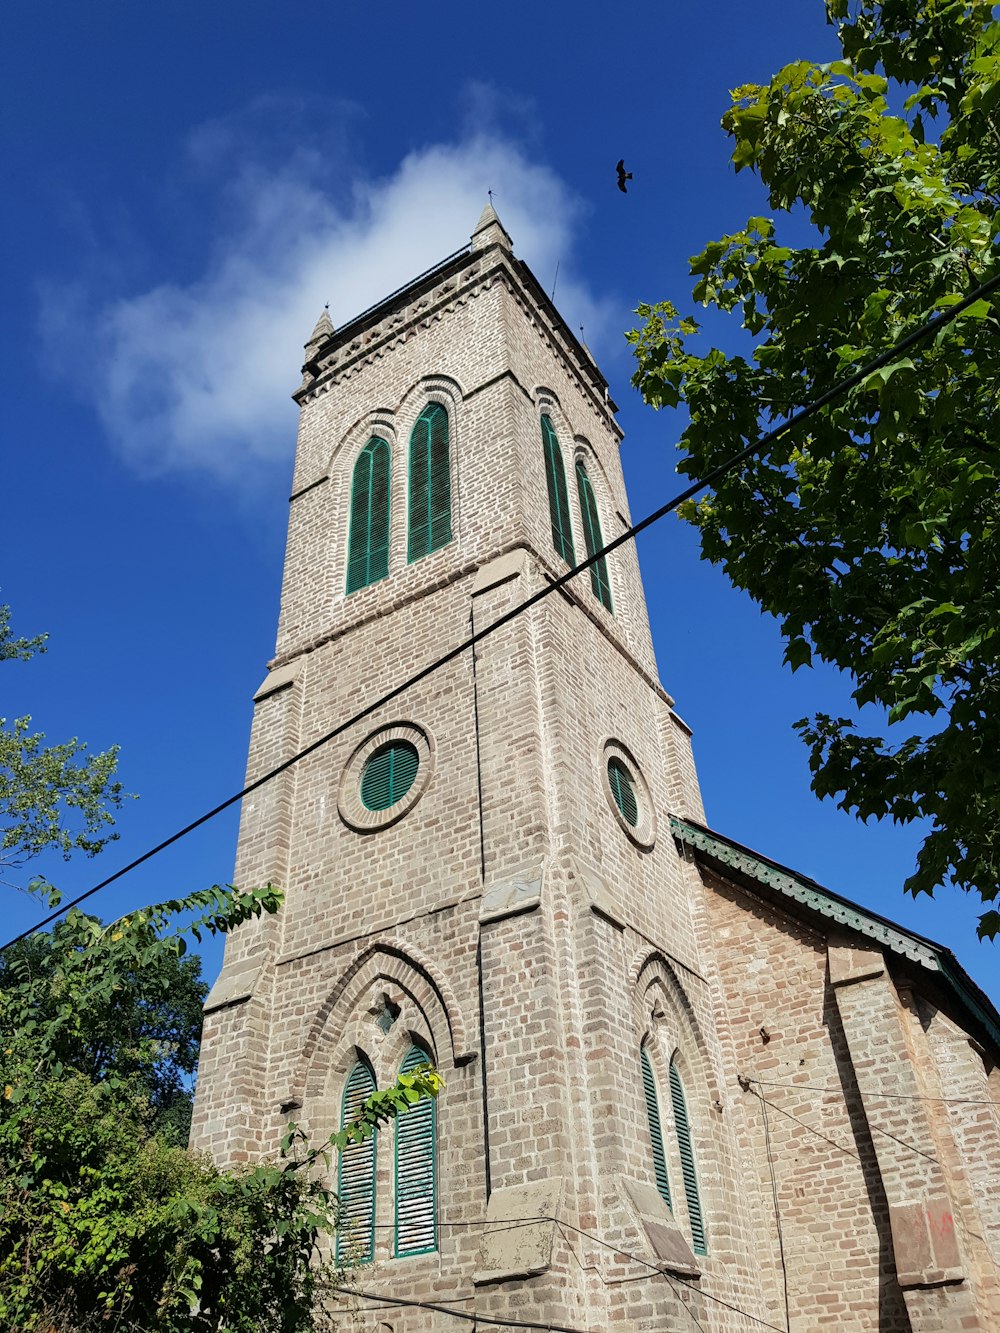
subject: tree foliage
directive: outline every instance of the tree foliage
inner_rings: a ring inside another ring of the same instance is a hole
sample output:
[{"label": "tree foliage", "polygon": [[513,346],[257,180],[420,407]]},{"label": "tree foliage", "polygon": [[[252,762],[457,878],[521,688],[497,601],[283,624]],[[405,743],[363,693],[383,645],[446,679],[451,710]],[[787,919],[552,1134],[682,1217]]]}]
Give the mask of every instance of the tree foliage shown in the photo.
[{"label": "tree foliage", "polygon": [[[53,1066],[71,1067],[92,1084],[112,1078],[127,1082],[149,1100],[155,1133],[184,1146],[188,1140],[191,1108],[190,1087],[198,1061],[203,1003],[209,987],[201,980],[201,961],[197,955],[184,956],[170,948],[134,954],[131,962],[114,968],[105,984],[99,984],[100,950],[90,938],[102,929],[97,919],[73,911],[50,932],[35,933],[0,953],[0,1015],[7,1012],[8,1001],[20,1009],[20,1017],[32,1024],[26,1035],[44,1030],[47,1056]],[[87,1003],[67,1013],[69,998],[85,996]]]},{"label": "tree foliage", "polygon": [[[139,1330],[296,1333],[316,1327],[317,1297],[331,1273],[323,1241],[336,1227],[338,1202],[329,1186],[330,1152],[366,1137],[424,1096],[437,1096],[442,1080],[430,1066],[402,1076],[396,1086],[373,1094],[346,1127],[316,1149],[291,1125],[276,1160],[226,1173],[178,1144],[174,1114],[184,1091],[179,1080],[196,1058],[198,1026],[188,1002],[203,992],[185,957],[185,935],[228,930],[253,916],[278,910],[283,895],[271,887],[247,892],[218,886],[132,913],[109,926],[73,908],[49,936],[32,936],[4,959],[0,987],[0,1328],[74,1333],[111,1327]],[[170,994],[180,977],[188,997]]]},{"label": "tree foliage", "polygon": [[[993,904],[1000,891],[1000,446],[996,428],[1000,375],[999,302],[979,300],[929,341],[877,372],[760,458],[727,475],[683,514],[699,528],[702,552],[779,621],[793,671],[819,658],[851,675],[855,705],[883,709],[876,735],[863,717],[816,716],[796,724],[808,747],[813,789],[866,819],[927,820],[928,830],[906,890],[931,893],[948,880]],[[746,356],[701,348],[697,322],[668,302],[639,307],[645,325],[629,334],[639,364],[633,381],[653,407],[687,406],[680,471],[701,477],[770,425],[816,397],[996,273],[1000,168],[1000,27],[984,0],[827,0],[844,57],[830,64],[790,63],[765,86],[741,86],[724,118],[736,170],[752,170],[766,189],[770,212],[708,246],[691,261],[695,301],[738,317],[753,347]],[[980,935],[995,935],[1000,917],[992,906],[980,918]],[[811,222],[810,244],[793,244]]]},{"label": "tree foliage", "polygon": [[[197,958],[187,956],[187,938],[225,932],[281,905],[282,894],[271,886],[248,890],[218,886],[132,912],[109,925],[72,907],[49,933],[37,932],[0,952],[0,1328],[27,1333],[91,1333],[112,1328],[138,1333],[258,1333],[304,1333],[318,1327],[318,1297],[331,1275],[327,1238],[337,1224],[338,1200],[328,1185],[331,1153],[365,1138],[425,1096],[437,1096],[443,1082],[430,1065],[401,1076],[394,1087],[374,1093],[341,1131],[316,1148],[291,1124],[276,1159],[228,1173],[186,1150],[191,1078],[197,1063],[204,987]],[[96,853],[122,792],[113,779],[116,750],[77,765],[80,742],[44,749],[22,720],[0,735],[0,807],[5,817],[0,864],[18,864],[48,847]],[[0,660],[25,660],[44,648],[44,638],[14,639],[5,607],[0,609]],[[42,885],[53,906],[59,893]]]},{"label": "tree foliage", "polygon": [[[113,747],[97,755],[86,755],[86,745],[75,738],[53,745],[44,745],[44,734],[32,731],[30,715],[11,720],[0,718],[0,876],[3,882],[14,884],[10,876],[31,859],[52,849],[67,859],[76,850],[93,857],[117,836],[109,831],[115,811],[126,796],[115,776],[119,748]],[[0,661],[23,661],[45,651],[46,636],[15,637],[11,628],[9,608],[0,605]]]}]

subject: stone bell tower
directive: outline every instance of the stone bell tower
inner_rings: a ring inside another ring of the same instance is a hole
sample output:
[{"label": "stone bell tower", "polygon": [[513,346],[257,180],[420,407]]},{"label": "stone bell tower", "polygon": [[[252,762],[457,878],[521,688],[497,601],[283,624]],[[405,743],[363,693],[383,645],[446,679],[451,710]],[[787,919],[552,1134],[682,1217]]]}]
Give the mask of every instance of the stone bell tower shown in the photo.
[{"label": "stone bell tower", "polygon": [[[227,1164],[273,1153],[289,1118],[321,1140],[368,1090],[388,1085],[415,1051],[432,1057],[447,1084],[434,1108],[379,1133],[371,1150],[345,1153],[338,1180],[348,1219],[342,1257],[373,1263],[357,1280],[370,1295],[423,1303],[380,1314],[374,1299],[357,1298],[374,1329],[436,1330],[475,1316],[575,1329],[675,1329],[743,1327],[697,1289],[704,1272],[717,1273],[714,1289],[745,1301],[755,1267],[740,1206],[721,1206],[737,1164],[718,1128],[717,1043],[700,951],[706,943],[696,908],[700,881],[673,838],[667,814],[703,819],[687,730],[659,683],[635,549],[630,543],[264,786],[243,804],[236,881],[277,883],[287,892],[282,913],[235,931],[208,1002],[192,1142]],[[488,204],[467,247],[337,330],[324,312],[307,346],[276,656],[256,695],[248,777],[261,775],[519,604],[629,525],[614,405],[600,370],[550,302]],[[683,1162],[662,1147],[676,1121]],[[623,1254],[635,1260],[642,1281],[623,1279]]]},{"label": "stone bell tower", "polygon": [[[225,1165],[273,1155],[289,1118],[321,1142],[368,1093],[429,1056],[446,1079],[444,1092],[341,1156],[335,1181],[344,1212],[336,1246],[360,1290],[343,1314],[380,1333],[502,1326],[579,1330],[873,1329],[915,1333],[1000,1327],[1000,1016],[948,952],[705,827],[687,730],[658,681],[635,548],[628,543],[268,782],[243,803],[235,879],[285,889],[283,911],[235,931],[207,1005],[192,1141]],[[276,654],[255,698],[248,778],[268,773],[526,601],[630,524],[608,383],[513,249],[490,205],[466,247],[338,330],[324,312],[309,341],[297,398],[301,411]]]}]

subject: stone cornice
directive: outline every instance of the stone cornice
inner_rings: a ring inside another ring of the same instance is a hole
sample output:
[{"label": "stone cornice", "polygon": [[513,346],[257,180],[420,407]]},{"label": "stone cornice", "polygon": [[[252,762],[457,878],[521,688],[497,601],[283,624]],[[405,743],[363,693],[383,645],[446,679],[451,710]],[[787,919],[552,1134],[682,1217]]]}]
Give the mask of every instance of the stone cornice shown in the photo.
[{"label": "stone cornice", "polygon": [[[501,282],[578,387],[602,426],[612,432],[620,443],[622,432],[613,416],[617,408],[609,394],[606,380],[523,262],[515,259],[498,245],[484,251],[461,252],[331,335],[315,349],[314,357],[303,366],[303,381],[292,396],[303,408],[421,332]],[[467,396],[476,392],[480,386],[471,386]]]}]

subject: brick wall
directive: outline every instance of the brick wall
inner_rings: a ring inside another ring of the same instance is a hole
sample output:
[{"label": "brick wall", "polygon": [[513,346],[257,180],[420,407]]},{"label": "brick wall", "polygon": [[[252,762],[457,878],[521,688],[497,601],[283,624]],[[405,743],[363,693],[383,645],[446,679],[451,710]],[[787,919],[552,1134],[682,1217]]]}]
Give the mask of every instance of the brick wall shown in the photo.
[{"label": "brick wall", "polygon": [[[432,1053],[447,1083],[438,1110],[440,1245],[433,1255],[392,1256],[392,1130],[380,1134],[376,1260],[362,1284],[382,1294],[455,1303],[484,1315],[550,1321],[582,1329],[738,1330],[752,1318],[785,1328],[785,1286],[792,1329],[911,1327],[896,1274],[885,1162],[857,1085],[864,1067],[828,981],[827,938],[681,859],[667,815],[703,818],[688,731],[658,681],[635,550],[630,544],[608,559],[614,615],[598,605],[586,574],[409,690],[245,802],[235,872],[242,883],[275,880],[288,894],[281,917],[244,926],[228,941],[224,971],[209,1000],[192,1140],[226,1163],[273,1153],[289,1116],[320,1140],[337,1127],[344,1080],[361,1053],[384,1087],[414,1041]],[[576,552],[585,552],[573,464],[584,457],[608,539],[629,523],[612,405],[600,375],[491,225],[463,257],[320,346],[297,394],[302,410],[276,656],[256,701],[248,774],[264,772],[451,647],[519,604],[565,570],[552,547],[539,418],[548,413],[563,447]],[[406,564],[407,439],[428,400],[443,404],[450,420],[453,541],[420,561]],[[354,459],[374,433],[392,445],[389,578],[345,595],[348,507]],[[404,818],[359,826],[348,807],[365,743],[394,725],[416,729],[426,781]],[[894,1015],[902,1058],[934,1062],[942,1088],[980,1088],[985,1077],[961,1032],[935,1016],[917,1056],[903,1016]],[[954,1190],[967,1232],[977,1225],[986,1239],[969,1246],[969,1289],[985,1290],[1000,1231],[993,1177],[969,1173]],[[671,1060],[683,1076],[709,1254],[695,1257],[667,1080]],[[997,1141],[996,1115],[943,1114],[934,1147],[952,1176]],[[673,1213],[656,1196],[639,1058],[644,1043],[657,1079]],[[641,820],[630,830],[617,815],[604,776],[609,753],[624,755],[636,774]],[[394,1333],[440,1328],[446,1316],[393,1309]],[[738,1083],[738,1076],[831,1088],[830,1094]],[[386,1032],[376,1021],[388,1002],[396,1018]]]}]

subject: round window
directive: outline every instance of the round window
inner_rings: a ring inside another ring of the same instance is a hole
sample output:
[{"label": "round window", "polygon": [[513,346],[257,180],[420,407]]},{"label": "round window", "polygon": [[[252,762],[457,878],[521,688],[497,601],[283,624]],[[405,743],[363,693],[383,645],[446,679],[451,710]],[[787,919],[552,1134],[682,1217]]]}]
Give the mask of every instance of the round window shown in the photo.
[{"label": "round window", "polygon": [[636,828],[638,821],[638,805],[632,776],[622,761],[616,757],[610,759],[607,766],[608,780],[615,802],[622,817],[631,828]]},{"label": "round window", "polygon": [[652,797],[645,777],[635,757],[622,743],[608,738],[603,747],[600,773],[602,786],[610,808],[621,828],[634,845],[643,850],[650,850],[655,843],[656,823]]},{"label": "round window", "polygon": [[401,800],[410,790],[416,778],[419,766],[419,757],[416,747],[407,740],[394,740],[376,750],[365,763],[360,782],[360,796],[365,809],[373,812],[387,810]]}]

